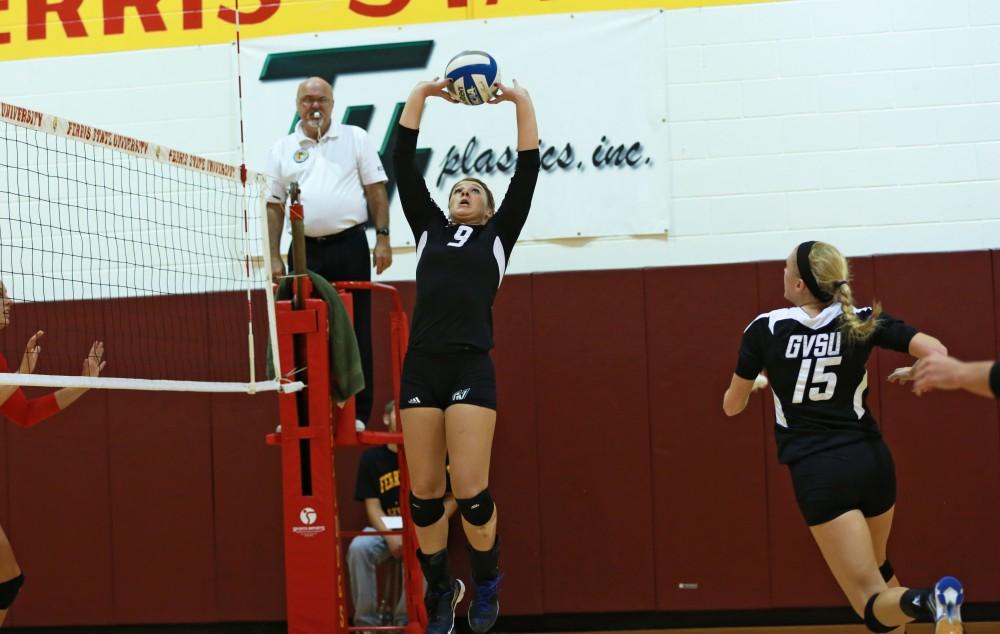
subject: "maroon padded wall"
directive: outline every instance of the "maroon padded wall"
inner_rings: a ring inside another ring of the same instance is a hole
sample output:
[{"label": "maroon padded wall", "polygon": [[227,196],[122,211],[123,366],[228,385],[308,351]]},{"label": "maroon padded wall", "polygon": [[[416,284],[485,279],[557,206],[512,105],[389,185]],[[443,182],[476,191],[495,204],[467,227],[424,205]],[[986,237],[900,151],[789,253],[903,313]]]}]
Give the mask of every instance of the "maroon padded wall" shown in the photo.
[{"label": "maroon padded wall", "polygon": [[263,443],[264,436],[275,429],[277,415],[275,399],[269,397],[225,394],[211,396],[212,447],[215,535],[215,571],[218,618],[224,621],[265,620],[283,620],[285,612],[284,577],[281,513],[280,449]]},{"label": "maroon padded wall", "polygon": [[123,622],[206,621],[216,619],[214,521],[212,494],[213,473],[209,395],[185,396],[183,406],[178,408],[176,395],[164,393],[119,392],[109,396],[109,417],[111,492],[111,521],[114,547],[113,560],[116,618]]},{"label": "maroon padded wall", "polygon": [[[781,261],[755,264],[509,276],[494,307],[499,409],[490,484],[502,515],[505,614],[828,606],[846,605],[796,508],[786,468],[776,463],[771,394],[755,394],[744,414],[728,419],[721,412],[722,394],[731,377],[742,329],[760,312],[783,306]],[[0,462],[9,484],[0,494],[0,517],[29,580],[8,620],[11,625],[38,625],[281,620],[284,607],[278,450],[263,443],[277,419],[274,395],[186,395],[91,392],[66,412],[31,430],[4,426]],[[870,404],[897,459],[900,503],[889,553],[903,581],[922,585],[947,572],[965,578],[970,601],[1000,601],[1000,552],[991,546],[1000,530],[1000,419],[996,402],[962,393],[931,394],[917,399],[906,388],[885,384],[885,376],[907,357],[880,351],[869,361]],[[940,338],[961,358],[993,358],[998,354],[1000,253],[977,252],[855,258],[853,285],[860,305],[877,296],[889,312]],[[59,306],[18,306],[15,329],[0,330],[0,350],[16,365],[32,323],[46,326],[43,361],[74,371],[104,315],[156,308],[157,319],[184,319],[206,333],[200,345],[159,350],[170,364],[199,364],[246,340],[232,325],[233,304],[207,300],[201,310],[189,305],[175,315],[167,301],[77,311],[77,321],[60,332]],[[336,454],[342,525],[360,529],[366,520],[352,493],[360,449],[343,449]],[[389,392],[386,299],[375,295],[375,427]],[[451,523],[456,573],[468,574],[459,521]],[[130,363],[127,344],[108,348],[109,369]],[[398,284],[407,310],[412,310],[414,285]],[[698,583],[698,590],[680,589],[679,583]],[[206,377],[221,370],[205,365]]]},{"label": "maroon padded wall", "polygon": [[[647,361],[649,368],[649,415],[652,441],[654,532],[658,610],[712,609],[721,603],[740,609],[769,607],[766,486],[761,463],[765,449],[760,402],[753,402],[742,415],[728,419],[722,411],[722,395],[733,372],[742,329],[758,312],[756,265],[747,264],[739,266],[712,266],[646,270],[645,275]],[[719,299],[718,279],[726,278],[726,297],[723,308],[713,308]],[[697,584],[697,589],[683,589],[680,584]],[[706,532],[714,532],[714,538],[705,539]]]},{"label": "maroon padded wall", "polygon": [[108,393],[87,394],[74,407],[74,416],[64,412],[46,422],[27,430],[7,425],[7,477],[10,514],[4,526],[27,582],[8,620],[11,625],[68,625],[80,623],[114,623],[111,506],[109,491],[109,438]]},{"label": "maroon padded wall", "polygon": [[536,394],[545,395],[536,402],[538,439],[544,605],[545,612],[652,610],[656,604],[653,547],[651,472],[650,466],[644,294],[642,270],[534,275],[531,301]]},{"label": "maroon padded wall", "polygon": [[[8,516],[4,526],[26,578],[25,585],[6,623],[13,625],[95,623],[114,623],[113,599],[114,595],[109,456],[109,392],[85,394],[71,409],[27,430],[6,423]],[[14,305],[11,326],[1,332],[3,351],[10,367],[17,368],[28,337],[37,329],[44,329],[37,371],[78,373],[96,332],[105,319],[102,308],[89,302],[87,309],[75,313],[71,328],[59,328],[61,306],[38,304]],[[50,390],[27,389],[28,396],[36,396]]]},{"label": "maroon padded wall", "polygon": [[[536,614],[544,612],[543,589],[545,570],[542,560],[542,501],[539,483],[540,466],[539,427],[536,416],[539,396],[545,393],[537,387],[533,361],[534,356],[533,317],[529,309],[532,303],[532,276],[512,276],[505,279],[495,307],[496,317],[494,324],[496,347],[493,356],[498,378],[498,416],[491,466],[491,490],[499,509],[498,530],[502,540],[502,562],[504,569],[504,614]],[[566,420],[553,420],[554,426],[570,431]],[[461,524],[455,520],[453,528]]]},{"label": "maroon padded wall", "polygon": [[[1000,534],[1000,460],[996,402],[962,393],[933,393],[917,399],[905,389],[886,386],[882,393],[882,412],[887,438],[896,461],[899,491],[891,555],[902,582],[925,586],[944,574],[955,574],[967,584],[969,601],[1000,601],[1000,550],[993,545]],[[990,252],[959,253],[876,257],[875,267],[878,293],[887,311],[940,339],[952,354],[965,359],[996,358],[992,260]],[[908,362],[902,354],[880,351],[881,362],[886,371]]]}]

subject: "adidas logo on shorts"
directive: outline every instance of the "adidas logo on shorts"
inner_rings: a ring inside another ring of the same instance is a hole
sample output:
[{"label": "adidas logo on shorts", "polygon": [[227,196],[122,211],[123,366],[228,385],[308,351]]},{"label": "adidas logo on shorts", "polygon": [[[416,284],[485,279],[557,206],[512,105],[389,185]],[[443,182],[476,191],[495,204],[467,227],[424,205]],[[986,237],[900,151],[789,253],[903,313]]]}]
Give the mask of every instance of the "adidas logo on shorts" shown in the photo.
[{"label": "adidas logo on shorts", "polygon": [[407,401],[410,404],[421,404],[420,398],[415,396]]}]

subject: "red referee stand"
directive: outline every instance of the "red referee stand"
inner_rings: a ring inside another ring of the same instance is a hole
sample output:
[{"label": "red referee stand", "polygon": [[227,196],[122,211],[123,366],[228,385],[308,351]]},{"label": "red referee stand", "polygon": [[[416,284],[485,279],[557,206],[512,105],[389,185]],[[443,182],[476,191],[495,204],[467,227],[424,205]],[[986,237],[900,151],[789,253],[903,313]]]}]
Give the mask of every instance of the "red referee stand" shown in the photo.
[{"label": "red referee stand", "polygon": [[[408,503],[410,489],[401,432],[356,432],[354,397],[338,409],[330,400],[330,381],[328,311],[324,300],[311,297],[312,289],[306,277],[299,289],[305,299],[297,308],[289,301],[276,302],[278,341],[282,377],[306,383],[306,388],[298,393],[279,393],[280,432],[268,435],[267,442],[281,447],[286,594],[288,630],[291,634],[345,634],[351,631],[404,631],[408,634],[424,633],[427,619],[421,598],[424,582],[416,556],[417,545]],[[347,446],[390,444],[399,445],[400,503],[404,526],[403,531],[369,532],[365,535],[402,534],[408,626],[375,626],[353,627],[348,625],[343,541],[363,532],[341,530],[336,495],[335,448]],[[361,290],[389,293],[392,303],[390,318],[392,385],[394,398],[399,402],[400,375],[408,338],[408,322],[395,287],[372,282],[336,282],[335,286],[351,315],[353,304],[350,291]]]}]

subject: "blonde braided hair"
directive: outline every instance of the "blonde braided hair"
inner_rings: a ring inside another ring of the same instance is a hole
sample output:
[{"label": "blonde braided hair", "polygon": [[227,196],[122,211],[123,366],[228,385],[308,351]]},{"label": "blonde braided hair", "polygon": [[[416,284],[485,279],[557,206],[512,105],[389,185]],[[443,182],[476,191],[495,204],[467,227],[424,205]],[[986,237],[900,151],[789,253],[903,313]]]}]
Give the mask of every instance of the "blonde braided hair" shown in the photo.
[{"label": "blonde braided hair", "polygon": [[841,327],[851,341],[864,341],[871,337],[877,326],[877,319],[882,313],[882,305],[878,302],[874,302],[871,317],[866,320],[860,319],[855,312],[853,292],[850,283],[850,274],[848,261],[838,249],[829,243],[817,241],[813,246],[809,254],[809,263],[819,288],[833,297],[833,301],[839,302],[843,310]]}]

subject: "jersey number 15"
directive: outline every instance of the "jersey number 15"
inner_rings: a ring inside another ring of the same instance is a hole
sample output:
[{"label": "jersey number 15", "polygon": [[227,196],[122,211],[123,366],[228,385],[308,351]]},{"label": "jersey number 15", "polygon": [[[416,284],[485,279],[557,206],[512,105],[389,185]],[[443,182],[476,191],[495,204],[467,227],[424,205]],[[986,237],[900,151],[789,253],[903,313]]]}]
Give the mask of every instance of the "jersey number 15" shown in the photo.
[{"label": "jersey number 15", "polygon": [[[792,403],[802,403],[805,395],[807,383],[815,386],[808,389],[808,398],[812,401],[824,401],[832,398],[836,387],[837,377],[836,373],[824,371],[829,367],[839,365],[842,360],[841,356],[814,359],[808,358],[803,359],[797,379],[792,399]],[[822,391],[818,385],[822,383]]]}]

